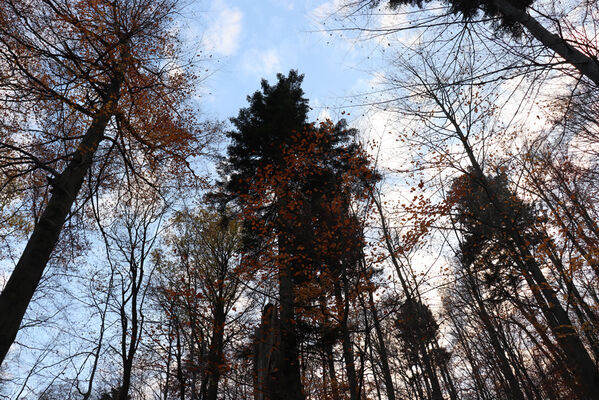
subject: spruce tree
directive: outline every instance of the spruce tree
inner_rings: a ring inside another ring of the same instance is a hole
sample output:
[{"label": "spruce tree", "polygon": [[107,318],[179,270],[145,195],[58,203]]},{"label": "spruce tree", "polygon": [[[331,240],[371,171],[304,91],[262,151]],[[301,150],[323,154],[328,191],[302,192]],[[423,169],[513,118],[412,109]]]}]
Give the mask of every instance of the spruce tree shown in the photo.
[{"label": "spruce tree", "polygon": [[321,123],[319,127],[307,122],[308,103],[301,88],[303,76],[292,70],[287,76],[279,74],[277,83],[272,86],[263,79],[261,90],[248,97],[249,107],[240,110],[239,115],[231,120],[236,129],[228,134],[232,142],[228,149],[228,157],[222,168],[227,178],[223,185],[224,197],[237,203],[242,211],[242,218],[245,222],[245,254],[257,260],[256,264],[264,263],[264,258],[276,265],[278,278],[281,336],[275,387],[267,389],[271,399],[303,399],[298,354],[298,331],[302,325],[296,311],[314,299],[315,293],[306,296],[301,293],[308,287],[317,290],[324,296],[330,288],[317,282],[320,277],[338,278],[357,256],[362,241],[359,221],[350,215],[350,206],[353,200],[365,194],[369,185],[378,178],[371,170],[366,156],[352,139],[358,132],[348,128],[344,120],[335,125],[329,121]]},{"label": "spruce tree", "polygon": [[[308,103],[301,88],[303,76],[291,70],[286,78],[283,74],[277,74],[278,82],[272,87],[265,79],[261,82],[262,90],[248,97],[249,107],[240,110],[239,115],[231,120],[236,129],[228,134],[232,142],[228,149],[228,158],[223,169],[230,176],[224,185],[227,193],[241,203],[246,196],[250,196],[256,192],[256,180],[262,170],[271,167],[277,170],[285,169],[283,152],[293,135],[303,131],[307,123]],[[281,343],[279,351],[279,362],[274,387],[279,389],[271,392],[274,398],[304,400],[299,367],[297,336],[295,325],[294,288],[293,279],[297,266],[292,263],[284,263],[279,275],[279,291],[281,330]],[[292,253],[290,235],[279,212],[288,200],[284,196],[269,203],[265,200],[262,215],[263,221],[269,220],[276,231],[279,253],[285,254]],[[255,252],[260,243],[253,230],[249,226],[245,228],[247,252]]]}]

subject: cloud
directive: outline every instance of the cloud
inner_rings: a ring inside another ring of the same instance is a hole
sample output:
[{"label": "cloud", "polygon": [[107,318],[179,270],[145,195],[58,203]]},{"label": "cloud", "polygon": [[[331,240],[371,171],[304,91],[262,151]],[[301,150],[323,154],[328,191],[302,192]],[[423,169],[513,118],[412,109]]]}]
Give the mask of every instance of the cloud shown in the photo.
[{"label": "cloud", "polygon": [[335,19],[344,17],[343,12],[344,12],[342,0],[329,0],[312,9],[307,16],[312,23],[315,29],[321,33],[325,37],[329,35],[328,31],[327,31],[329,23],[336,24]]},{"label": "cloud", "polygon": [[263,51],[256,49],[250,49],[245,53],[242,65],[243,70],[248,74],[263,77],[279,71],[281,67],[280,57],[277,50],[273,48]]},{"label": "cloud", "polygon": [[224,56],[229,56],[234,54],[237,50],[239,46],[240,35],[242,30],[242,24],[243,14],[239,8],[229,6],[222,1],[217,1],[214,6],[217,14],[213,22],[208,28],[203,37],[203,44],[209,50]]},{"label": "cloud", "polygon": [[326,19],[332,16],[339,16],[339,12],[343,10],[343,6],[344,4],[342,0],[329,0],[314,8],[310,13],[311,17],[317,20],[321,20]]},{"label": "cloud", "polygon": [[323,108],[319,113],[317,119],[318,121],[322,122],[328,120],[332,120],[331,113],[330,115],[330,110],[327,108]]}]

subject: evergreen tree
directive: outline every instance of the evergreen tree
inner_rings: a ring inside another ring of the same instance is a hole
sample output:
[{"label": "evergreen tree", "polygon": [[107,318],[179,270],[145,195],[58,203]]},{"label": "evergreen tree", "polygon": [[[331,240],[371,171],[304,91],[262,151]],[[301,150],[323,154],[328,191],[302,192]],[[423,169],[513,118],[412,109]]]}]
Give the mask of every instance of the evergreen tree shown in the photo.
[{"label": "evergreen tree", "polygon": [[[248,97],[249,107],[240,110],[238,117],[231,119],[236,129],[228,134],[232,142],[228,149],[228,159],[224,167],[225,172],[229,174],[229,178],[224,185],[227,193],[238,200],[242,205],[248,197],[262,197],[259,192],[262,187],[256,184],[258,177],[265,168],[285,170],[284,149],[289,146],[291,138],[296,134],[303,131],[307,123],[308,103],[301,88],[303,76],[291,70],[288,76],[277,75],[278,83],[272,87],[266,80],[262,80],[262,90]],[[273,398],[304,399],[299,367],[297,337],[295,326],[294,293],[294,277],[297,266],[287,261],[279,272],[279,298],[280,304],[281,338],[279,364],[277,374],[279,393],[273,393]],[[279,250],[282,255],[292,253],[288,228],[281,217],[281,210],[289,199],[284,195],[269,202],[265,198],[260,218],[271,223],[276,232]],[[246,219],[246,249],[250,253],[255,253],[258,246],[259,236]],[[286,188],[279,193],[289,193],[291,188]],[[288,186],[292,182],[286,181],[283,185]]]},{"label": "evergreen tree", "polygon": [[247,98],[251,106],[240,110],[238,117],[231,119],[237,130],[229,133],[232,143],[228,150],[228,157],[223,169],[229,179],[223,184],[228,200],[234,199],[240,206],[245,224],[246,254],[257,260],[271,252],[268,261],[256,262],[262,265],[276,266],[278,275],[281,336],[279,367],[276,374],[278,393],[271,394],[271,398],[303,399],[298,359],[298,331],[301,319],[296,316],[298,308],[320,295],[330,294],[321,279],[338,279],[357,257],[362,241],[359,221],[349,213],[352,201],[365,193],[367,188],[376,178],[359,146],[352,139],[357,131],[347,128],[345,121],[333,124],[329,121],[320,124],[318,128],[307,122],[308,103],[301,88],[303,77],[293,70],[286,76],[279,74],[277,84],[273,86],[262,80],[262,90]]}]

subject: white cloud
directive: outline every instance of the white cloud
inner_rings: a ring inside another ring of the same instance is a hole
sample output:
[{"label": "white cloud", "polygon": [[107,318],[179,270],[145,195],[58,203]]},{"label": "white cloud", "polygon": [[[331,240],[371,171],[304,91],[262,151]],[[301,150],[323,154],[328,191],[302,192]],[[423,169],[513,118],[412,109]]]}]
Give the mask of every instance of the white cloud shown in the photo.
[{"label": "white cloud", "polygon": [[323,108],[319,113],[317,119],[318,121],[322,122],[328,120],[332,120],[332,118],[330,112],[328,108]]},{"label": "white cloud", "polygon": [[342,0],[330,0],[323,3],[312,10],[310,14],[311,17],[317,20],[323,20],[331,17],[332,16],[337,16],[340,11],[343,10],[343,6],[344,4]]},{"label": "white cloud", "polygon": [[208,28],[203,38],[203,44],[209,50],[224,56],[229,56],[235,53],[239,46],[240,35],[242,30],[242,24],[243,14],[238,7],[232,7],[221,1],[217,1],[214,8],[218,10],[215,18],[213,22]]},{"label": "white cloud", "polygon": [[273,48],[263,51],[255,49],[250,49],[245,53],[242,65],[243,70],[248,74],[257,76],[264,77],[280,70],[281,66],[280,58],[277,50]]},{"label": "white cloud", "polygon": [[329,37],[328,29],[338,24],[339,19],[343,19],[344,15],[343,0],[329,0],[314,8],[308,13],[307,17],[311,22],[315,30],[319,32],[324,37]]}]

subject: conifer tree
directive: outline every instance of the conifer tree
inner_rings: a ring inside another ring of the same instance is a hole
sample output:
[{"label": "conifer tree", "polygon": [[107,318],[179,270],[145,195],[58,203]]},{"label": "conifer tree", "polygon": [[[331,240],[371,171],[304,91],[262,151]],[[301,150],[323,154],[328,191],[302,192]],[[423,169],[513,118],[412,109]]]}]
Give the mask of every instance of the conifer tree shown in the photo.
[{"label": "conifer tree", "polygon": [[321,123],[318,128],[307,122],[308,103],[301,88],[303,77],[293,70],[286,76],[279,74],[277,84],[273,86],[262,80],[262,90],[247,98],[251,106],[240,111],[238,117],[231,119],[237,130],[229,133],[232,143],[228,150],[228,158],[222,169],[229,178],[223,185],[224,197],[239,203],[245,225],[245,244],[247,257],[256,260],[257,268],[275,266],[278,277],[281,337],[277,375],[279,393],[270,394],[271,398],[303,399],[299,367],[298,340],[299,318],[296,310],[320,295],[331,295],[327,290],[334,286],[332,280],[339,279],[357,256],[356,249],[362,245],[359,221],[350,215],[350,206],[353,201],[366,193],[367,188],[376,178],[359,146],[352,139],[357,131],[347,128],[345,121],[334,124],[329,121]]},{"label": "conifer tree", "polygon": [[[250,196],[256,192],[255,183],[260,171],[271,166],[276,169],[284,168],[283,151],[294,133],[302,132],[307,122],[308,102],[301,88],[302,76],[295,71],[291,71],[287,77],[279,74],[277,84],[271,87],[266,80],[261,81],[262,91],[258,91],[248,98],[249,107],[240,110],[238,117],[231,119],[237,130],[228,133],[233,142],[228,149],[228,159],[224,170],[231,175],[225,186],[226,191],[242,203],[245,196]],[[278,369],[279,387],[285,390],[289,399],[304,399],[301,382],[298,356],[297,335],[295,330],[294,289],[294,278],[297,266],[292,263],[283,263],[284,267],[279,273],[279,291],[281,330],[280,365]],[[279,211],[284,207],[289,198],[276,198],[268,205],[265,201],[262,219],[274,222],[280,254],[292,253],[288,230]],[[246,228],[246,249],[251,249],[258,239],[248,240],[255,230]],[[286,188],[281,193],[290,192],[292,188]],[[288,186],[292,183],[287,181],[284,185]]]}]

